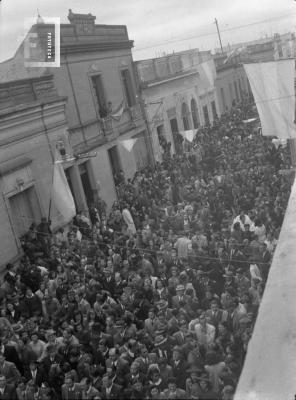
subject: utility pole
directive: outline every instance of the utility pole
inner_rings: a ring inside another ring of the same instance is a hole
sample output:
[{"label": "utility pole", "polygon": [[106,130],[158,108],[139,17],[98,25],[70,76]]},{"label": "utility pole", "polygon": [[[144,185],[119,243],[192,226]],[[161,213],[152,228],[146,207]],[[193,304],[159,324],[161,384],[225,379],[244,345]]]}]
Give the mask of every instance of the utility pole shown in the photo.
[{"label": "utility pole", "polygon": [[220,45],[222,54],[224,54],[222,43],[219,29],[217,18],[215,18],[214,22],[216,26],[218,34]]}]

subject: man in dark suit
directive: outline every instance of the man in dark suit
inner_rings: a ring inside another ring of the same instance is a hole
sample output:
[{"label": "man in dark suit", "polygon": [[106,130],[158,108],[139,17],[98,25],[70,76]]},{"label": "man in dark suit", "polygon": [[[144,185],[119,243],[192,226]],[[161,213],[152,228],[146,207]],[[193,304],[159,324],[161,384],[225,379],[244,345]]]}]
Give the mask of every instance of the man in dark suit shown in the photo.
[{"label": "man in dark suit", "polygon": [[125,382],[127,387],[130,388],[137,382],[139,381],[144,385],[145,385],[147,378],[146,380],[146,375],[140,372],[140,364],[136,362],[133,362],[130,367],[130,373],[128,373],[125,377],[124,382]]},{"label": "man in dark suit", "polygon": [[188,336],[189,331],[188,330],[188,323],[185,321],[187,320],[182,320],[179,325],[179,330],[173,334],[173,339],[176,345],[181,346],[183,346],[185,343]]},{"label": "man in dark suit", "polygon": [[176,290],[177,295],[172,297],[172,308],[176,308],[179,309],[187,304],[190,299],[190,296],[184,294],[185,292],[185,286],[183,285],[177,285]]},{"label": "man in dark suit", "polygon": [[8,337],[4,336],[1,337],[0,346],[0,350],[4,355],[6,360],[15,364],[18,369],[22,374],[23,371],[23,367],[17,352],[14,346],[8,344]]},{"label": "man in dark suit", "polygon": [[115,279],[110,268],[109,269],[108,267],[104,269],[104,276],[101,283],[102,283],[103,289],[110,293],[112,298],[114,295],[114,293],[116,284]]},{"label": "man in dark suit", "polygon": [[208,322],[216,328],[216,332],[217,332],[219,323],[221,322],[223,315],[223,310],[219,309],[217,300],[216,299],[212,299],[214,300],[211,300],[211,308],[206,311],[206,317],[208,320]]},{"label": "man in dark suit", "polygon": [[175,346],[173,350],[173,358],[171,362],[172,369],[173,375],[176,380],[177,387],[185,390],[186,386],[186,382],[187,374],[186,372],[187,364],[182,358],[182,351],[180,347],[179,346]]},{"label": "man in dark suit", "polygon": [[114,383],[113,384],[112,378],[108,375],[104,375],[102,379],[102,387],[101,394],[103,399],[116,399],[123,398],[124,392],[123,394],[122,387]]},{"label": "man in dark suit", "polygon": [[62,386],[61,390],[62,396],[62,400],[71,400],[82,399],[82,386],[74,382],[74,378],[70,375],[66,375],[64,383]]},{"label": "man in dark suit", "polygon": [[31,361],[29,365],[29,367],[24,373],[24,375],[27,381],[31,381],[32,380],[39,388],[43,382],[46,381],[46,377],[42,368],[37,361]]},{"label": "man in dark suit", "polygon": [[5,376],[6,380],[8,384],[16,384],[20,381],[21,375],[14,363],[5,360],[5,358],[4,354],[0,352],[0,374]]},{"label": "man in dark suit", "polygon": [[7,384],[7,382],[5,376],[1,375],[0,378],[0,399],[3,400],[17,400],[15,388],[13,384]]},{"label": "man in dark suit", "polygon": [[165,337],[161,335],[157,335],[155,338],[155,340],[154,344],[155,348],[153,352],[157,354],[158,358],[163,358],[170,359],[171,357],[171,346],[168,339]]},{"label": "man in dark suit", "polygon": [[56,347],[54,345],[50,345],[47,347],[47,351],[48,355],[42,360],[42,366],[45,373],[48,374],[52,365],[56,364],[59,365],[63,361],[63,357],[57,353]]},{"label": "man in dark suit", "polygon": [[106,361],[106,368],[110,368],[115,370],[117,375],[120,377],[124,377],[129,371],[129,365],[127,361],[123,358],[119,356],[119,350],[116,348],[111,348],[109,351],[109,357]]}]

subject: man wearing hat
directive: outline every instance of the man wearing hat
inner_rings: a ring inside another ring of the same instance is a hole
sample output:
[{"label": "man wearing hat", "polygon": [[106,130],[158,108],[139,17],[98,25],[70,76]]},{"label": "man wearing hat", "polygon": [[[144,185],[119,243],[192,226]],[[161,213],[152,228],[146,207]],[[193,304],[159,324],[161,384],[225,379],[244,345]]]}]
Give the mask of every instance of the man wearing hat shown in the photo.
[{"label": "man wearing hat", "polygon": [[157,354],[158,358],[163,357],[167,359],[170,359],[171,357],[171,346],[170,346],[167,338],[162,335],[158,335],[155,337],[154,344],[155,348],[153,351]]},{"label": "man wearing hat", "polygon": [[173,315],[171,309],[168,308],[168,302],[166,300],[162,299],[156,304],[159,311],[161,311],[165,316],[165,318],[167,321],[171,319]]},{"label": "man wearing hat", "polygon": [[172,308],[175,308],[180,309],[180,308],[185,306],[189,301],[190,300],[190,296],[184,294],[185,290],[185,287],[186,286],[178,284],[176,288],[176,296],[173,296],[172,299]]}]

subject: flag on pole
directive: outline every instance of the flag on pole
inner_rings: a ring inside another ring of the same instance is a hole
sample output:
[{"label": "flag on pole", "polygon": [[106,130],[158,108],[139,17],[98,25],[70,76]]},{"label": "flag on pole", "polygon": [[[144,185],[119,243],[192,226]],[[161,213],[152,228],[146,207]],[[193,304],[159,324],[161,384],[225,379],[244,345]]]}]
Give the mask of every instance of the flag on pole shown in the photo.
[{"label": "flag on pole", "polygon": [[196,129],[192,130],[181,131],[180,133],[184,139],[186,139],[190,142],[192,142],[196,135],[198,130]]},{"label": "flag on pole", "polygon": [[67,181],[63,167],[61,163],[54,163],[53,179],[52,192],[51,197],[52,201],[55,205],[60,214],[62,215],[65,222],[69,222],[76,214],[76,210],[74,200],[69,186]]},{"label": "flag on pole", "polygon": [[133,148],[133,147],[137,140],[137,138],[133,138],[131,139],[122,140],[121,142],[121,145],[127,150],[128,150],[130,153]]},{"label": "flag on pole", "polygon": [[263,136],[276,136],[280,138],[296,138],[296,126],[294,122],[295,118],[295,91],[294,87],[295,69],[295,60],[283,60],[268,62],[249,64],[243,64],[250,83],[260,118]]}]

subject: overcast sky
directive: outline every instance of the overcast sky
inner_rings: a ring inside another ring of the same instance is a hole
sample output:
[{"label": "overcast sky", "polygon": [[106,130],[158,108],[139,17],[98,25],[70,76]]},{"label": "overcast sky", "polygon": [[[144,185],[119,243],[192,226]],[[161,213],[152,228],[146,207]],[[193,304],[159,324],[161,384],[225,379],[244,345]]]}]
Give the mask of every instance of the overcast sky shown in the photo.
[{"label": "overcast sky", "polygon": [[62,23],[67,23],[68,8],[75,13],[90,13],[96,16],[96,24],[122,24],[127,25],[130,39],[134,40],[135,47],[133,51],[134,59],[140,59],[154,57],[164,52],[178,51],[196,47],[202,50],[214,49],[220,46],[214,23],[214,18],[218,18],[223,45],[251,40],[278,32],[284,32],[295,30],[296,24],[296,0],[148,0],[16,0],[1,0],[0,5],[0,62],[13,56],[25,32],[24,23],[25,19],[37,16],[37,7],[42,17],[60,17]]}]

